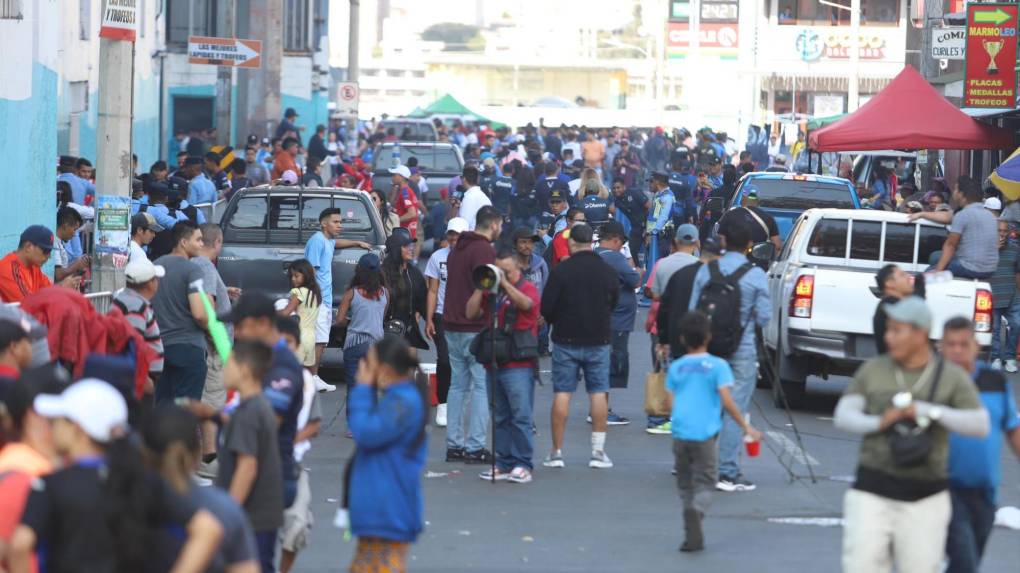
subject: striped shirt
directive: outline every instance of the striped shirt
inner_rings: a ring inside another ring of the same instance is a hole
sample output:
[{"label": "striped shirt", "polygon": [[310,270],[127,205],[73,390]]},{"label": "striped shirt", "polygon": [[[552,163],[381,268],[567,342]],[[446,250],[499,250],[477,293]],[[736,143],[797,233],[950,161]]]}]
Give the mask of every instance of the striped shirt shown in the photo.
[{"label": "striped shirt", "polygon": [[998,309],[1005,309],[1011,305],[1017,291],[1016,276],[1020,271],[1020,257],[1018,257],[1018,248],[1007,244],[1005,248],[998,251],[998,266],[989,281],[992,288],[993,300],[993,308]]},{"label": "striped shirt", "polygon": [[137,292],[129,288],[124,288],[115,293],[113,302],[124,314],[127,320],[138,333],[142,335],[145,341],[157,355],[157,359],[151,363],[149,371],[153,373],[159,373],[163,372],[164,357],[163,344],[155,314],[150,302]]}]

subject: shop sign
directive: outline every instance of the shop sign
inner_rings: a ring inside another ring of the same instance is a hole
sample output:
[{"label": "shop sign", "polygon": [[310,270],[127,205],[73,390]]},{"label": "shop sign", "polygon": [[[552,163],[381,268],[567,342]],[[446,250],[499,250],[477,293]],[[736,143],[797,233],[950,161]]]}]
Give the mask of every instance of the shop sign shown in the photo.
[{"label": "shop sign", "polygon": [[[699,26],[699,49],[702,56],[726,59],[737,59],[739,43],[738,23],[714,23],[702,22]],[[691,34],[690,25],[686,23],[669,22],[667,38],[667,54],[670,59],[679,59],[686,58],[689,54],[691,46]]]},{"label": "shop sign", "polygon": [[1017,54],[1018,4],[982,3],[967,5],[967,24],[965,76],[963,100],[963,107],[994,108],[1012,108],[1016,106],[1017,86],[1017,74],[1016,70]]},{"label": "shop sign", "polygon": [[956,27],[936,28],[931,30],[932,38],[932,50],[931,55],[932,59],[964,60],[966,52],[966,28],[961,26]]},{"label": "shop sign", "polygon": [[[795,47],[800,59],[806,62],[811,62],[821,60],[838,60],[849,59],[852,40],[851,34],[832,31],[820,31],[810,28],[805,28],[796,36]],[[885,58],[886,39],[878,35],[862,33],[859,40],[859,56],[861,60],[880,60]]]}]

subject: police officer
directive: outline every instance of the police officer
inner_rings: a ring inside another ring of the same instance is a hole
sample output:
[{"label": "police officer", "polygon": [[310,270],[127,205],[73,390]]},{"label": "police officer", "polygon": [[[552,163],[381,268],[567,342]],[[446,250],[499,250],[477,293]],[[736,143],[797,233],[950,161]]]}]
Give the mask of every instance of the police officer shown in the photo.
[{"label": "police officer", "polygon": [[678,227],[683,224],[694,222],[697,218],[697,204],[694,198],[694,190],[697,184],[697,180],[691,171],[686,149],[682,149],[682,153],[675,154],[671,166],[671,170],[668,175],[668,186],[674,195],[675,201],[673,211],[674,226]]},{"label": "police officer", "polygon": [[510,212],[512,228],[518,229],[523,227],[534,230],[538,221],[541,209],[535,188],[515,184],[510,201]]}]

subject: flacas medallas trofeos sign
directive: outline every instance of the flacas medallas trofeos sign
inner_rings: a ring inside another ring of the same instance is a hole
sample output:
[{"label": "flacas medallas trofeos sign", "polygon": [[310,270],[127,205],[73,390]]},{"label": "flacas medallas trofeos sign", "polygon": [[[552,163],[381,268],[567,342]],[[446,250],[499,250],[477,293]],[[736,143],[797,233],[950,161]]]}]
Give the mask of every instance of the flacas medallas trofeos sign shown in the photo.
[{"label": "flacas medallas trofeos sign", "polygon": [[967,5],[967,39],[966,64],[963,107],[990,108],[1012,108],[1016,106],[1017,86],[1016,62],[1017,56],[1018,4],[983,3]]}]

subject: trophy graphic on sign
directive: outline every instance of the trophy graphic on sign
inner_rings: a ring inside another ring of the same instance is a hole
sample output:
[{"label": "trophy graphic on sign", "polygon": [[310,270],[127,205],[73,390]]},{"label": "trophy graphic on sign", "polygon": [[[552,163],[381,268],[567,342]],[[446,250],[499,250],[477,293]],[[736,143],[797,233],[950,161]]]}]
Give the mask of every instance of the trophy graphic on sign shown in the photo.
[{"label": "trophy graphic on sign", "polygon": [[999,68],[996,62],[996,58],[998,54],[1004,46],[1004,40],[983,40],[983,46],[991,59],[987,68],[987,73],[990,75],[995,75],[999,73]]}]

